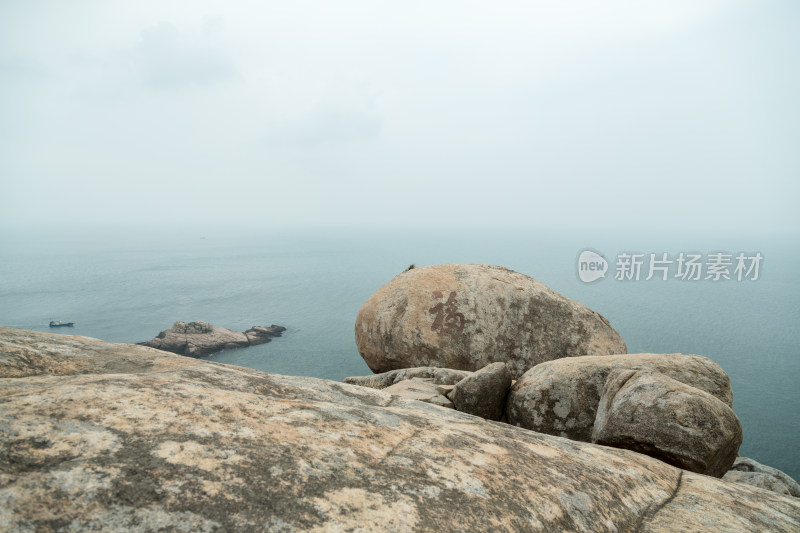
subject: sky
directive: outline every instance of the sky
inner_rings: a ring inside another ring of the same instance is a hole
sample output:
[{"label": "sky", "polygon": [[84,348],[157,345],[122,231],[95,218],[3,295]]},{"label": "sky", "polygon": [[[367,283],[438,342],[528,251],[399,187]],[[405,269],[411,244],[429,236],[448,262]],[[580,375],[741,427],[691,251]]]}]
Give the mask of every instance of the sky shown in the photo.
[{"label": "sky", "polygon": [[335,226],[631,228],[773,231],[800,231],[800,32],[800,2],[767,0],[625,0],[552,2],[396,1],[69,1],[0,1],[0,229],[14,230],[32,226],[238,225],[255,227]]}]

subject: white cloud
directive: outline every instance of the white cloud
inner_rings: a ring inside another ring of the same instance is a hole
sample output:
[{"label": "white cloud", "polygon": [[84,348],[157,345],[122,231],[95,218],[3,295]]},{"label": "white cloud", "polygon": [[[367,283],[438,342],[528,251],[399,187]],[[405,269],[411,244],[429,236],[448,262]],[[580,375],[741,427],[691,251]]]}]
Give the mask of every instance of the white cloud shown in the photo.
[{"label": "white cloud", "polygon": [[227,219],[242,216],[243,190],[251,203],[279,189],[282,200],[263,210],[252,204],[249,216],[262,222],[353,223],[360,215],[388,225],[411,209],[418,224],[463,220],[466,208],[476,223],[536,224],[583,223],[574,206],[607,205],[609,225],[636,217],[661,226],[677,203],[693,206],[680,222],[689,227],[714,223],[757,196],[760,211],[752,217],[765,227],[799,223],[790,198],[796,197],[800,111],[796,97],[798,48],[787,5],[746,0],[676,1],[626,0],[559,2],[321,2],[298,0],[291,2],[110,2],[98,3],[0,3],[0,179],[15,182],[0,194],[0,220],[101,217],[86,190],[101,191],[106,215],[135,216],[126,206],[147,204],[156,188],[173,204],[157,213],[162,218]]},{"label": "white cloud", "polygon": [[205,23],[202,31],[195,33],[181,32],[167,21],[141,31],[141,42],[137,44],[134,50],[143,78],[148,86],[155,89],[170,89],[193,85],[205,86],[230,80],[236,77],[238,73],[234,60],[220,47],[220,20],[216,19]]}]

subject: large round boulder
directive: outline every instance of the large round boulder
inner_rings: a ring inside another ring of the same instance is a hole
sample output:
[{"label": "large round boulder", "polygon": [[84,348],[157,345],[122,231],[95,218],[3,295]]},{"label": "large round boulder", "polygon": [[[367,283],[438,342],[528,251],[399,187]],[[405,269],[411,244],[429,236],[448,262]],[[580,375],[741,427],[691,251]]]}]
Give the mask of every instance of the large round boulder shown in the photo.
[{"label": "large round boulder", "polygon": [[715,477],[722,477],[732,467],[742,440],[742,428],[738,418],[730,407],[709,393],[683,383],[657,372],[618,369],[609,375],[600,401],[592,434],[592,442],[599,444],[632,450],[657,458],[680,468]]},{"label": "large round boulder", "polygon": [[616,369],[647,370],[662,373],[678,381],[707,392],[732,408],[733,400],[729,377],[719,365],[710,359],[697,355],[669,354],[621,354],[602,357],[579,357],[552,361],[536,366],[524,374],[511,389],[507,400],[506,413],[509,423],[539,432],[590,442],[600,399],[609,374]]},{"label": "large round boulder", "polygon": [[411,269],[401,273],[373,294],[359,310],[355,326],[356,341],[359,352],[374,373],[403,368],[429,366],[476,371],[493,362],[505,362],[514,379],[539,363],[565,357],[627,353],[626,346],[619,334],[603,316],[569,299],[530,277],[499,266],[446,264]]}]

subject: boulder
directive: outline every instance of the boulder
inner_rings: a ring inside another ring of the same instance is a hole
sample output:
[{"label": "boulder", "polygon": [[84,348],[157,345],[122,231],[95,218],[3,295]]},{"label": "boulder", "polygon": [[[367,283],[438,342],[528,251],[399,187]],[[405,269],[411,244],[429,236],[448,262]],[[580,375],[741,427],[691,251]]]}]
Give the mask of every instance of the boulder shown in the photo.
[{"label": "boulder", "polygon": [[676,380],[708,392],[732,407],[733,401],[729,378],[719,365],[707,358],[696,355],[668,354],[626,354],[600,357],[581,357],[562,359],[541,364],[527,372],[512,387],[507,400],[506,413],[509,423],[540,432],[590,442],[598,405],[607,377],[613,369],[649,370],[660,372]]},{"label": "boulder", "polygon": [[800,498],[800,485],[789,475],[777,469],[762,464],[752,459],[744,457],[737,457],[729,471],[723,476],[723,480],[737,483],[741,483],[772,491],[784,495]]},{"label": "boulder", "polygon": [[[800,526],[800,501],[763,490],[691,473],[636,453],[551,437],[365,388],[323,380],[276,375],[178,356],[141,346],[122,346],[86,339],[0,328],[0,376],[19,376],[0,379],[0,493],[3,529],[14,531],[62,530],[323,531],[675,531],[722,530],[730,532],[797,531]],[[34,366],[24,368],[28,356]]]},{"label": "boulder", "polygon": [[447,369],[448,368],[428,367],[417,367],[415,368],[401,369],[368,376],[358,376],[348,377],[343,380],[344,383],[379,389],[383,389],[391,385],[408,379],[419,378],[432,378],[434,383],[438,385],[452,385],[472,374],[468,371]]},{"label": "boulder", "polygon": [[457,410],[491,420],[499,420],[503,415],[506,399],[511,383],[511,376],[505,363],[499,362],[489,365],[458,382],[448,396]]},{"label": "boulder", "polygon": [[186,323],[177,320],[170,329],[161,331],[154,339],[138,344],[174,353],[194,357],[204,357],[228,349],[240,348],[252,345],[268,342],[275,337],[279,337],[286,328],[274,325],[269,327],[255,326],[243,333],[212,325],[206,322],[198,321]]},{"label": "boulder", "polygon": [[493,362],[505,362],[514,379],[541,362],[566,357],[626,353],[625,343],[604,317],[556,292],[530,277],[499,266],[447,264],[410,269],[400,274],[376,291],[360,308],[355,324],[356,346],[369,367],[377,373],[403,368],[430,366],[475,371]]},{"label": "boulder", "polygon": [[609,373],[598,408],[591,442],[636,451],[657,458],[680,468],[715,477],[721,477],[731,468],[742,441],[742,428],[738,418],[730,407],[710,394],[675,380],[661,373],[619,369]]},{"label": "boulder", "polygon": [[431,382],[427,382],[415,380],[404,380],[383,389],[384,392],[405,398],[424,402],[449,408],[453,408],[454,405],[451,400],[439,393],[436,385]]}]

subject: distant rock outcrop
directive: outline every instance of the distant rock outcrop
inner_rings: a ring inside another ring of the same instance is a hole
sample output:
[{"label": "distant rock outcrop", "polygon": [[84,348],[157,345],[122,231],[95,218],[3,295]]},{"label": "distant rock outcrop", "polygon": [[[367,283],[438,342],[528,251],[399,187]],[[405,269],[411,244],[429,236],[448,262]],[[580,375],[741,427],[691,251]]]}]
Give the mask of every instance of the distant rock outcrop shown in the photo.
[{"label": "distant rock outcrop", "polygon": [[238,348],[270,342],[272,338],[279,337],[286,328],[274,325],[269,327],[261,326],[255,326],[243,333],[215,326],[203,321],[185,323],[177,320],[170,329],[161,331],[154,339],[138,344],[182,355],[194,357],[204,357],[228,349]]},{"label": "distant rock outcrop", "polygon": [[601,315],[547,287],[535,279],[499,266],[454,264],[412,268],[400,274],[376,291],[362,306],[356,319],[355,332],[358,350],[373,372],[383,372],[403,368],[430,366],[476,371],[493,362],[505,362],[514,379],[538,363],[564,357],[627,353],[626,346],[619,334]]},{"label": "distant rock outcrop", "polygon": [[684,471],[638,453],[557,438],[365,388],[316,379],[273,375],[254,370],[181,357],[142,346],[110,344],[90,339],[0,328],[0,472],[3,528],[12,531],[164,530],[199,531],[588,531],[665,531],[787,532],[800,530],[800,501],[768,491]]}]

